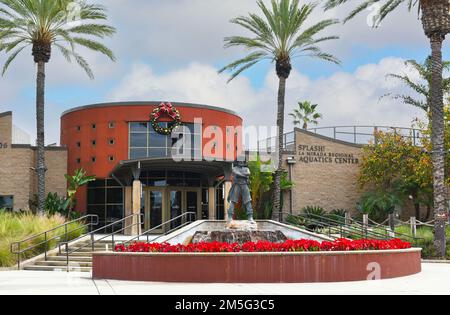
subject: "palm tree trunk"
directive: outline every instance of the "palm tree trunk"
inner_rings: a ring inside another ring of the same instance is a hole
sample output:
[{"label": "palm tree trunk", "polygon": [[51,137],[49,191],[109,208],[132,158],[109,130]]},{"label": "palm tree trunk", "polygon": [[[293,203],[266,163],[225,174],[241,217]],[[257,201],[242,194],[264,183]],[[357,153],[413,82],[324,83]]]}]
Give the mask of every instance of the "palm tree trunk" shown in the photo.
[{"label": "palm tree trunk", "polygon": [[445,258],[446,250],[446,228],[447,214],[445,202],[446,198],[445,169],[445,157],[444,132],[445,128],[444,115],[443,92],[442,86],[443,76],[442,44],[445,37],[440,34],[435,34],[430,36],[432,52],[432,71],[431,94],[431,99],[432,141],[433,151],[432,155],[433,163],[434,191],[434,205],[435,227],[435,248],[438,255]]},{"label": "palm tree trunk", "polygon": [[273,189],[273,209],[272,216],[273,220],[280,220],[281,208],[281,178],[283,170],[282,168],[283,166],[282,154],[284,150],[284,124],[285,102],[286,78],[279,76],[278,104],[277,115],[278,137],[277,168],[274,176]]},{"label": "palm tree trunk", "polygon": [[36,168],[38,183],[38,213],[42,215],[45,213],[45,175],[46,171],[45,158],[45,147],[44,120],[45,116],[44,112],[45,100],[45,61],[40,61],[36,64],[38,65],[37,74],[36,106],[37,132],[37,168]]}]

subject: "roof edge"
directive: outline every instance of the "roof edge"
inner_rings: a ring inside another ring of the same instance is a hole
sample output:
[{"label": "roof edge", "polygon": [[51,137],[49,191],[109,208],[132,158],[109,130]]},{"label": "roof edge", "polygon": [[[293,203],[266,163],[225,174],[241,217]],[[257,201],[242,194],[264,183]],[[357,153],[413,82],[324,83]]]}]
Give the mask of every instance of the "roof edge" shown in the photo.
[{"label": "roof edge", "polygon": [[[79,111],[89,109],[100,108],[104,107],[127,106],[139,106],[148,105],[157,106],[162,103],[167,101],[129,101],[125,102],[113,102],[90,104],[77,107],[68,110],[62,113],[61,118],[68,114]],[[170,102],[175,106],[188,107],[202,109],[206,109],[218,111],[226,113],[233,115],[242,119],[242,117],[235,111],[224,108],[208,105],[191,103],[175,102]]]}]

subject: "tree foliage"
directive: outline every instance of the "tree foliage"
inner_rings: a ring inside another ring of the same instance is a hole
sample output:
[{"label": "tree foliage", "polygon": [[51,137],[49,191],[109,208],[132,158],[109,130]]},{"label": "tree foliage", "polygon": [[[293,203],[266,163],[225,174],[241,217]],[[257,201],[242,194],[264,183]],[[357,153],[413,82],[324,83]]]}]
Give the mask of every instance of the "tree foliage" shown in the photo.
[{"label": "tree foliage", "polygon": [[[432,66],[431,57],[428,57],[424,63],[422,64],[414,60],[408,60],[404,63],[408,68],[413,69],[419,76],[420,81],[408,74],[390,74],[386,77],[398,80],[422,97],[422,99],[417,99],[417,98],[407,94],[386,94],[396,100],[400,100],[405,104],[420,108],[428,113],[431,108],[431,95],[430,90],[432,78]],[[444,93],[444,97],[448,97],[450,92],[450,77],[444,77],[442,86]],[[446,72],[450,71],[450,61],[443,61],[443,68]]]},{"label": "tree foliage", "polygon": [[86,59],[77,52],[77,47],[83,47],[102,54],[114,61],[115,57],[113,52],[107,47],[95,39],[102,39],[112,36],[116,32],[115,28],[104,23],[107,18],[106,10],[104,6],[86,3],[86,1],[58,0],[0,0],[0,50],[9,55],[3,67],[3,75],[10,65],[23,50],[30,46],[37,46],[56,47],[69,62],[75,60],[78,65],[83,68],[90,78],[95,77]]},{"label": "tree foliage", "polygon": [[303,129],[307,130],[310,124],[318,125],[318,120],[322,118],[322,114],[318,113],[317,110],[318,104],[312,104],[310,101],[298,102],[298,108],[293,111],[290,115],[294,120],[293,122],[295,126],[297,125],[301,125]]}]

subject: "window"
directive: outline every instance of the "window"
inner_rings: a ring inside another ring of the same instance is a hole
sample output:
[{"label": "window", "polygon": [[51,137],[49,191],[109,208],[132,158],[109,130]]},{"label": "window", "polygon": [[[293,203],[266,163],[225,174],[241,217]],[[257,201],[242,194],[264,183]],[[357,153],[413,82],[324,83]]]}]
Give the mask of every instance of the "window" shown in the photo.
[{"label": "window", "polygon": [[79,133],[81,130],[81,126],[77,126],[76,129]]},{"label": "window", "polygon": [[92,140],[91,142],[92,146],[96,146],[96,140]]},{"label": "window", "polygon": [[91,125],[92,129],[96,129],[96,124],[94,123]]},{"label": "window", "polygon": [[81,142],[77,142],[77,144],[76,144],[79,149],[81,146]]},{"label": "window", "polygon": [[[130,123],[129,128],[130,138],[129,159],[136,159],[150,157],[168,157],[172,156],[172,148],[182,140],[184,142],[180,144],[185,150],[191,150],[192,155],[201,155],[201,146],[202,137],[201,132],[197,131],[194,124],[185,124],[179,127],[175,131],[179,135],[176,137],[161,135],[154,131],[150,123]],[[159,123],[163,127],[168,127],[170,123]]]},{"label": "window", "polygon": [[92,163],[95,163],[96,161],[96,157],[92,157],[91,159]]},{"label": "window", "polygon": [[116,125],[116,123],[114,122],[109,122],[109,129],[114,129]]},{"label": "window", "polygon": [[[100,179],[102,180],[97,180],[88,184],[87,207],[88,214],[99,215],[99,225],[97,228],[103,227],[121,219],[124,217],[124,211],[123,200],[124,200],[122,187],[113,179]],[[114,231],[118,231],[122,228],[122,224],[114,226]],[[106,233],[112,232],[113,228],[109,227],[105,232]]]},{"label": "window", "polygon": [[110,162],[113,162],[115,159],[115,157],[113,156],[109,156],[108,158]]},{"label": "window", "polygon": [[81,159],[79,158],[77,158],[76,161],[77,164],[80,164],[81,163]]},{"label": "window", "polygon": [[109,145],[115,145],[115,139],[109,139]]},{"label": "window", "polygon": [[12,211],[14,206],[14,196],[4,196],[0,195],[0,209],[4,209]]},{"label": "window", "polygon": [[151,187],[164,187],[168,186],[191,187],[200,187],[203,185],[208,185],[204,178],[202,179],[201,174],[185,172],[167,171],[142,171],[140,178],[141,182],[146,186]]}]

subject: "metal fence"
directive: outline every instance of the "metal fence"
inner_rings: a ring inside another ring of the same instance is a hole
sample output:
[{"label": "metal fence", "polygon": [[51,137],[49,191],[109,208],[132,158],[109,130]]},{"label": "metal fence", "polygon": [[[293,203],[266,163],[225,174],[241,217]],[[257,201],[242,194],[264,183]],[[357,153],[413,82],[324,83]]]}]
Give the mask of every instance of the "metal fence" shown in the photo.
[{"label": "metal fence", "polygon": [[[422,140],[426,137],[420,129],[386,126],[335,126],[331,127],[321,127],[308,129],[307,131],[312,133],[332,139],[354,144],[363,145],[369,144],[370,142],[374,143],[378,142],[376,136],[378,132],[392,132],[400,135],[405,138],[410,139],[415,146],[422,146]],[[258,149],[260,151],[265,150],[268,152],[274,152],[276,148],[277,138],[273,137],[259,142]],[[284,134],[284,151],[295,151],[295,131]]]}]

